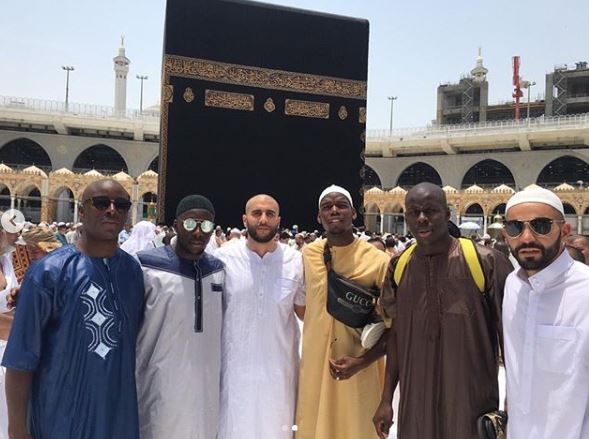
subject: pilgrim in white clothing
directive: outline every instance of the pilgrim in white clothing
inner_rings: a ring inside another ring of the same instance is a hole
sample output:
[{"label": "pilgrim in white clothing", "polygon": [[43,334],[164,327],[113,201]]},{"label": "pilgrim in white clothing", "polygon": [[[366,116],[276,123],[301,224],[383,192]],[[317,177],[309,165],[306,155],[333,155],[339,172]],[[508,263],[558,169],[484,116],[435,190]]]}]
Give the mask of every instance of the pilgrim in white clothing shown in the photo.
[{"label": "pilgrim in white clothing", "polygon": [[305,305],[302,254],[286,245],[278,244],[275,249],[262,257],[248,248],[246,239],[231,245],[223,246],[214,254],[225,263],[225,293],[222,347],[221,409],[218,439],[277,439],[292,438],[298,377],[300,332],[293,305]]}]

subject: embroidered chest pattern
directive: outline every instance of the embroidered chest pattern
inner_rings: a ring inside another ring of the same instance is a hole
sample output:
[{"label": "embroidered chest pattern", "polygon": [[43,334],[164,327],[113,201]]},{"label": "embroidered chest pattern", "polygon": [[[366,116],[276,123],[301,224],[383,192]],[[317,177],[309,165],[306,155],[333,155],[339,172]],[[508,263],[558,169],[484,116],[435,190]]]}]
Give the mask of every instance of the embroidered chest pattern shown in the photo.
[{"label": "embroidered chest pattern", "polygon": [[116,333],[116,318],[114,312],[107,307],[108,294],[106,290],[92,282],[81,295],[81,299],[87,308],[83,316],[85,328],[88,330],[91,336],[91,341],[88,347],[88,352],[93,352],[105,359],[110,351],[118,346],[118,340],[112,335]]}]

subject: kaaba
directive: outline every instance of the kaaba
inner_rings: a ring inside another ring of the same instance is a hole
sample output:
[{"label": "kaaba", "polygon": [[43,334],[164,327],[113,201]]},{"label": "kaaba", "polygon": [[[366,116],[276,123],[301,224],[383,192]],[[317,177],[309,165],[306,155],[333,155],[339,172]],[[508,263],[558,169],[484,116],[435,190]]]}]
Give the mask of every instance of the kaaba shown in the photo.
[{"label": "kaaba", "polygon": [[168,0],[166,10],[162,88],[162,107],[158,212],[161,221],[172,223],[178,201],[188,194],[197,193],[209,197],[216,208],[216,223],[226,226],[239,226],[246,201],[255,194],[266,193],[276,198],[280,205],[283,226],[298,224],[301,229],[311,230],[317,228],[318,196],[329,184],[339,184],[351,191],[356,208],[362,206],[362,171],[364,163],[368,46],[368,21],[242,0]]}]

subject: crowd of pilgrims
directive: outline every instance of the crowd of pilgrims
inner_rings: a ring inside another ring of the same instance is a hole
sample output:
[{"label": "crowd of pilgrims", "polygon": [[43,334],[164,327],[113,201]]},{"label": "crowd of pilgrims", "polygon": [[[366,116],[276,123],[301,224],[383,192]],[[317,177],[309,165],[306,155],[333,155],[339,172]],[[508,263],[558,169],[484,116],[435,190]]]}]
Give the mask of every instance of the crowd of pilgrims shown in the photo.
[{"label": "crowd of pilgrims", "polygon": [[[332,185],[319,196],[319,221],[326,231],[301,231],[297,225],[279,229],[279,203],[267,194],[254,197],[246,203],[243,228],[215,226],[213,204],[200,194],[187,197],[179,203],[174,227],[145,220],[123,226],[129,206],[112,197],[123,189],[110,179],[92,186],[90,201],[103,197],[108,202],[91,215],[103,215],[105,211],[120,220],[116,246],[134,258],[114,277],[128,277],[141,265],[145,284],[139,306],[123,318],[135,321],[142,331],[129,336],[132,344],[137,336],[137,391],[115,391],[116,406],[126,410],[139,399],[139,419],[120,417],[109,426],[81,419],[61,420],[49,428],[30,420],[46,420],[62,409],[47,409],[42,399],[29,409],[29,428],[39,435],[5,436],[8,416],[4,398],[0,398],[0,438],[68,438],[123,439],[139,437],[153,439],[272,439],[298,437],[305,439],[363,439],[387,436],[393,420],[392,393],[400,381],[414,392],[402,391],[400,429],[408,439],[472,439],[475,432],[485,439],[478,416],[498,409],[497,379],[498,342],[504,355],[500,313],[506,276],[522,262],[507,242],[521,235],[470,235],[485,277],[488,301],[482,308],[471,300],[478,295],[467,271],[460,229],[444,216],[448,208],[442,190],[426,183],[411,190],[407,196],[409,234],[376,233],[351,225],[356,214],[348,191]],[[80,255],[84,224],[60,223],[26,223],[18,234],[0,230],[0,290],[6,291],[7,313],[0,313],[0,359],[9,335],[23,280],[33,265],[61,247],[79,248],[49,267],[57,271]],[[324,249],[331,248],[335,270],[365,286],[382,290],[377,311],[387,317],[359,329],[348,327],[324,311],[328,290]],[[110,299],[101,297],[100,281],[91,280],[81,295],[85,308],[84,322],[91,317],[100,334],[94,334],[88,349],[103,360],[121,343],[100,332],[120,311],[111,279]],[[31,302],[29,290],[25,307],[46,325],[61,318],[58,300]],[[562,248],[576,261],[589,263],[589,238],[567,234]],[[8,369],[37,370],[37,380],[44,375],[43,358],[30,358],[12,348]],[[417,252],[410,261],[402,283],[397,284],[394,269],[405,249],[420,246],[434,249],[431,257]],[[552,426],[538,427],[524,412],[512,428],[511,439],[521,439],[512,432],[517,428],[547,438]],[[37,350],[42,342],[58,352],[66,348],[57,340],[36,339],[25,331],[13,337]],[[85,410],[96,411],[102,420],[109,419],[109,400],[94,401],[83,396]],[[563,210],[553,193],[511,201],[514,207],[529,200]],[[107,280],[121,263],[103,256],[100,271]],[[471,319],[457,326],[452,320],[442,320],[442,307],[456,308],[445,319],[469,313]],[[470,297],[468,305],[446,302],[452,289]],[[475,367],[472,371],[451,371],[461,355]],[[204,247],[192,253],[178,249],[194,237]],[[299,322],[304,320],[303,359],[299,376]],[[30,276],[28,288],[45,290],[38,272]],[[383,356],[398,352],[399,358],[387,365],[383,386]],[[68,379],[85,380],[75,375],[78,364],[61,364],[60,368],[71,369]],[[528,229],[541,238],[552,232],[534,224]],[[378,326],[377,339],[365,344],[366,330]],[[589,433],[588,416],[575,430]],[[82,360],[84,373],[101,370]],[[121,376],[135,371],[135,359],[127,361],[133,369],[120,372]],[[278,289],[278,296],[269,301],[262,296]],[[96,386],[112,385],[112,380],[100,385],[101,377],[93,376]],[[415,316],[408,320],[407,306],[414,307]],[[89,268],[76,261],[77,269],[81,274]],[[439,310],[429,302],[437,294]],[[0,367],[0,391],[4,382],[4,370]],[[44,390],[32,387],[37,400]],[[201,340],[193,335],[205,332],[208,336]],[[442,352],[437,344],[451,343]],[[522,230],[531,219],[519,221]],[[123,289],[138,289],[133,282]],[[436,378],[437,370],[449,375]],[[562,438],[582,438],[574,433]],[[259,340],[276,331],[266,342]],[[69,405],[69,400],[50,403]],[[262,237],[264,231],[273,235],[266,239]],[[74,288],[72,280],[63,289]],[[221,390],[213,384],[220,378]],[[493,424],[499,431],[504,425]],[[412,209],[418,212],[411,220]]]},{"label": "crowd of pilgrims", "polygon": [[[80,235],[81,223],[54,222],[50,224],[26,222],[20,235],[15,237],[16,250],[22,245],[26,249],[28,260],[33,261],[50,251],[63,245],[70,244],[75,245]],[[161,223],[156,225],[153,221],[143,220],[135,224],[127,224],[119,234],[118,242],[121,248],[132,255],[142,250],[168,245],[176,233],[173,227]],[[404,249],[416,241],[412,234],[386,233],[370,231],[363,227],[354,227],[354,235],[387,253],[391,257],[400,254]],[[316,229],[312,231],[299,231],[298,225],[294,225],[290,228],[283,228],[274,236],[276,240],[299,251],[306,245],[325,238],[324,234]],[[247,229],[234,227],[224,228],[217,224],[206,250],[210,252],[232,242],[247,239]],[[508,245],[500,235],[494,238],[485,232],[484,234],[470,234],[469,238],[479,245],[492,248],[500,252],[515,262],[509,252]],[[568,241],[567,250],[573,259],[588,264],[582,251],[572,243],[581,235],[571,235]],[[450,223],[450,233],[456,237],[461,236],[461,232],[454,224]],[[18,256],[14,254],[13,260]]]}]

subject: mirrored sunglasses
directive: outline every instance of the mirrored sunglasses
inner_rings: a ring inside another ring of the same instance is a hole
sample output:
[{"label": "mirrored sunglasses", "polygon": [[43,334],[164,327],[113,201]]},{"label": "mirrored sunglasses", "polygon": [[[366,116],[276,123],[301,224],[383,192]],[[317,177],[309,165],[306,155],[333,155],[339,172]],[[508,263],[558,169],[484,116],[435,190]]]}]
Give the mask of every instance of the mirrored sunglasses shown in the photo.
[{"label": "mirrored sunglasses", "polygon": [[505,231],[508,236],[514,238],[520,236],[524,230],[525,224],[528,224],[532,232],[537,235],[548,235],[552,229],[553,223],[562,223],[566,221],[562,220],[558,220],[544,217],[540,217],[529,220],[509,220],[505,222]]},{"label": "mirrored sunglasses", "polygon": [[211,221],[207,220],[197,220],[193,218],[186,218],[182,223],[185,230],[191,232],[195,230],[197,226],[200,226],[201,231],[204,233],[209,233],[213,231],[216,225]]}]

